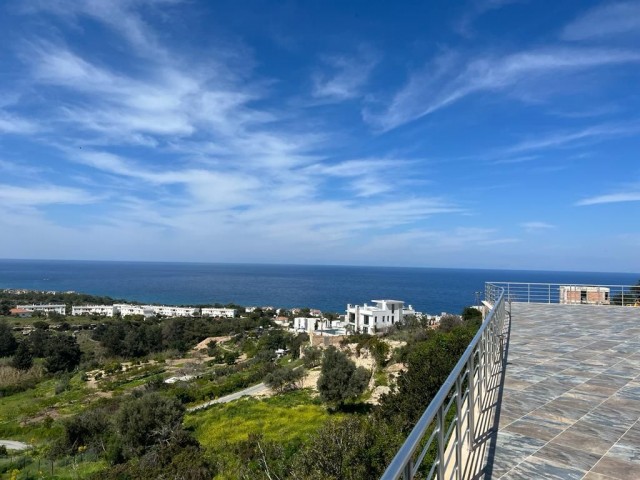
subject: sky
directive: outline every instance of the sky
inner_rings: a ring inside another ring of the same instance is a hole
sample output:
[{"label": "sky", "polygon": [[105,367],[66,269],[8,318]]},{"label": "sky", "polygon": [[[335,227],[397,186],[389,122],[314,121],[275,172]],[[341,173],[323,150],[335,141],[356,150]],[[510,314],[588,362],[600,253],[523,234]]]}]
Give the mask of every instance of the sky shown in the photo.
[{"label": "sky", "polygon": [[0,11],[0,258],[322,264],[639,272],[640,263],[640,2],[497,0],[425,1],[95,0],[3,0]]}]

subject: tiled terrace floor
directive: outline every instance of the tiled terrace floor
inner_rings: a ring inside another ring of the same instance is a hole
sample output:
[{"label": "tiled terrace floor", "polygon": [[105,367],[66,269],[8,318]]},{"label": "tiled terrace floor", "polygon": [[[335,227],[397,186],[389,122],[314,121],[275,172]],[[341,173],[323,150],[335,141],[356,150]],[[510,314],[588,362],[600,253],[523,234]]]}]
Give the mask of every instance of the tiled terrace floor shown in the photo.
[{"label": "tiled terrace floor", "polygon": [[607,306],[524,304],[513,303],[508,345],[506,372],[500,407],[497,414],[498,434],[493,443],[485,471],[485,478],[510,480],[515,479],[640,479],[640,308]]}]

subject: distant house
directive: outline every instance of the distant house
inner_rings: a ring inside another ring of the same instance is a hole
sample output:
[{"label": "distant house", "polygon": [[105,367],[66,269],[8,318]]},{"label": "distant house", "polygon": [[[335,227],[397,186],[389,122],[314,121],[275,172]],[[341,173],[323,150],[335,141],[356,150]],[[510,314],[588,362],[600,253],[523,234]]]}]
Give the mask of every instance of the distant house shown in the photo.
[{"label": "distant house", "polygon": [[150,317],[156,314],[152,306],[146,305],[117,304],[113,306],[116,307],[122,317],[130,315],[142,315],[145,317]]},{"label": "distant house", "polygon": [[214,308],[202,308],[202,316],[234,318],[238,312],[234,309],[228,308],[218,308],[212,307]]},{"label": "distant house", "polygon": [[385,332],[393,325],[401,322],[404,318],[403,301],[385,299],[383,300],[372,300],[374,305],[347,305],[346,315],[347,323],[354,332],[371,334]]},{"label": "distant house", "polygon": [[32,313],[24,308],[17,307],[15,308],[10,309],[10,315],[19,317],[20,318],[27,318],[32,316]]},{"label": "distant house", "polygon": [[317,318],[301,317],[294,317],[294,330],[298,332],[307,332],[315,330],[317,322]]},{"label": "distant house", "polygon": [[72,316],[93,315],[98,315],[108,317],[113,317],[118,310],[116,306],[112,305],[85,305],[81,306],[72,306]]},{"label": "distant house", "polygon": [[48,314],[53,313],[57,313],[62,315],[66,315],[66,306],[63,304],[34,304],[30,305],[20,305],[19,307],[30,312],[42,312]]}]

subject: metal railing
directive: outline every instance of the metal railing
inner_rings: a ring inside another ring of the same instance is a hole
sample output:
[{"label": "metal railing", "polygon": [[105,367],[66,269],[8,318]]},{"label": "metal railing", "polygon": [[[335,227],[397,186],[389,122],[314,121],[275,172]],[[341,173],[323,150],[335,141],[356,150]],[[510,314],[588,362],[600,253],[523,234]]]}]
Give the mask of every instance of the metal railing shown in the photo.
[{"label": "metal railing", "polygon": [[463,479],[463,466],[476,447],[478,434],[477,427],[494,372],[496,368],[502,369],[505,316],[507,314],[505,293],[500,291],[501,287],[495,286],[492,291],[493,305],[475,336],[438,392],[426,409],[382,476],[382,480],[400,479],[413,479],[419,472],[421,478],[431,479],[435,476],[440,480],[447,478],[459,480]]},{"label": "metal railing", "polygon": [[485,286],[485,298],[490,304],[494,304],[499,294],[504,291],[507,301],[529,303],[544,303],[608,305],[640,306],[640,285],[631,286],[625,285],[602,285],[531,283],[502,282],[487,282]]}]

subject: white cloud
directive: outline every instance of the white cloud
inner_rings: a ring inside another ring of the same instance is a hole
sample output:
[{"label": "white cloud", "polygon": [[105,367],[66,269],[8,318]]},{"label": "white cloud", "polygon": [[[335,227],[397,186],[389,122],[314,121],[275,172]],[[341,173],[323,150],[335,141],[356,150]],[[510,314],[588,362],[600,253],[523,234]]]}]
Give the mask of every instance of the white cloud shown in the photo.
[{"label": "white cloud", "polygon": [[[164,45],[136,9],[156,2],[131,0],[107,3],[93,0],[86,2],[41,2],[33,7],[52,12],[73,23],[81,16],[89,16],[117,33],[115,46],[131,47],[138,68],[126,70],[127,62],[109,64],[83,54],[83,48],[71,48],[61,40],[33,40],[21,51],[23,60],[29,67],[29,82],[41,91],[51,132],[44,141],[55,150],[55,172],[73,172],[65,178],[83,188],[42,188],[33,196],[23,189],[5,191],[6,202],[29,207],[29,215],[3,217],[29,232],[44,228],[80,258],[122,258],[124,249],[130,259],[223,259],[226,251],[230,260],[256,261],[291,254],[287,261],[325,252],[333,255],[347,243],[358,245],[369,242],[373,235],[422,223],[431,216],[463,213],[451,198],[412,191],[408,184],[425,176],[406,158],[364,158],[346,160],[335,157],[341,133],[307,122],[280,102],[275,107],[269,81],[254,81],[228,67],[226,57],[235,52],[208,51],[207,65],[192,63]],[[353,57],[325,57],[327,71],[317,74],[314,93],[319,102],[359,97],[378,59],[364,48]],[[44,217],[42,206],[58,203],[98,203],[108,197],[109,202],[99,203],[99,215],[65,228]],[[86,239],[88,234],[101,239],[100,246],[79,245],[75,237]],[[335,183],[340,183],[342,191],[334,195]],[[98,198],[86,193],[96,191],[105,196]],[[46,102],[47,94],[55,98],[55,102]]]},{"label": "white cloud", "polygon": [[581,142],[596,142],[614,138],[635,135],[640,131],[640,126],[636,124],[618,125],[614,125],[602,124],[578,130],[547,135],[538,135],[535,139],[525,140],[514,145],[501,150],[501,154],[518,154],[526,152],[569,146]]},{"label": "white cloud", "polygon": [[524,222],[519,225],[527,232],[534,232],[552,229],[556,227],[551,224],[545,222],[537,221],[531,221],[527,222]]},{"label": "white cloud", "polygon": [[31,134],[36,132],[39,130],[39,126],[31,120],[16,116],[0,110],[0,133],[9,134]]},{"label": "white cloud", "polygon": [[366,108],[363,115],[367,121],[384,130],[388,130],[430,114],[475,93],[486,91],[493,92],[509,91],[516,87],[522,89],[524,84],[532,85],[538,82],[551,79],[558,83],[560,75],[576,73],[585,70],[640,62],[640,55],[637,51],[618,49],[554,47],[531,50],[504,56],[489,55],[468,59],[458,53],[446,52],[433,59],[422,71],[412,74],[404,87],[394,95],[390,103],[380,113]]},{"label": "white cloud", "polygon": [[4,184],[0,186],[0,204],[5,208],[27,207],[60,204],[73,204],[78,205],[87,204],[95,202],[97,198],[87,192],[80,189],[51,185],[37,185],[25,187]]},{"label": "white cloud", "polygon": [[565,27],[562,33],[562,38],[569,41],[588,40],[600,40],[609,37],[613,37],[632,34],[636,35],[640,35],[640,2],[636,1],[630,1],[628,2],[606,2],[589,10],[583,15]]},{"label": "white cloud", "polygon": [[472,35],[471,27],[473,22],[480,16],[492,11],[500,9],[511,4],[522,3],[527,0],[473,0],[464,13],[454,26],[455,31],[461,35],[468,37]]},{"label": "white cloud", "polygon": [[630,191],[628,192],[621,192],[590,197],[584,199],[576,202],[575,206],[585,206],[601,204],[635,202],[640,201],[640,191]]},{"label": "white cloud", "polygon": [[357,55],[332,55],[323,57],[323,68],[315,72],[313,76],[313,87],[312,96],[329,101],[343,101],[361,96],[372,71],[379,61],[369,48],[362,46]]}]

